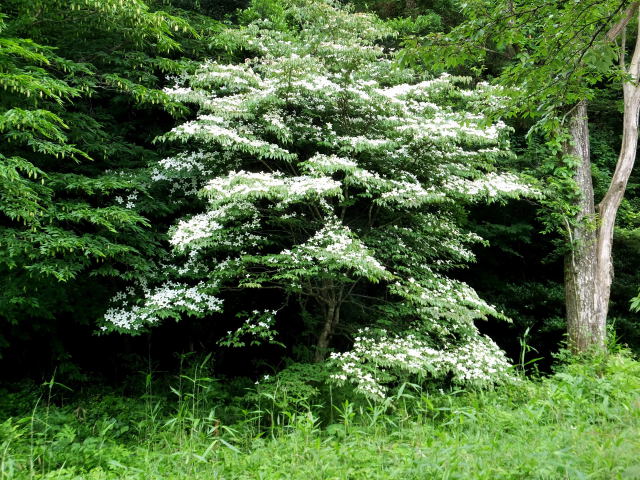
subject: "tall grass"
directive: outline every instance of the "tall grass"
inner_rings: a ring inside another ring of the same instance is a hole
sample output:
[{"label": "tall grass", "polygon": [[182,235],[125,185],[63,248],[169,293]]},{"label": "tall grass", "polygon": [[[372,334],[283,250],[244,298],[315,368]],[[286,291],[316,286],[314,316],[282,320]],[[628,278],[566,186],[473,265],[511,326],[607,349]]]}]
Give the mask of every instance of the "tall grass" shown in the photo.
[{"label": "tall grass", "polygon": [[640,364],[623,352],[604,359],[570,363],[548,378],[522,381],[490,391],[427,391],[406,383],[387,402],[373,403],[334,392],[314,398],[296,396],[284,383],[231,402],[221,399],[221,388],[210,374],[207,358],[182,370],[168,389],[170,396],[153,391],[150,376],[142,398],[124,398],[108,392],[89,393],[64,406],[56,405],[55,384],[49,384],[35,406],[23,415],[0,419],[0,480],[11,479],[312,479],[630,479],[640,478]]}]

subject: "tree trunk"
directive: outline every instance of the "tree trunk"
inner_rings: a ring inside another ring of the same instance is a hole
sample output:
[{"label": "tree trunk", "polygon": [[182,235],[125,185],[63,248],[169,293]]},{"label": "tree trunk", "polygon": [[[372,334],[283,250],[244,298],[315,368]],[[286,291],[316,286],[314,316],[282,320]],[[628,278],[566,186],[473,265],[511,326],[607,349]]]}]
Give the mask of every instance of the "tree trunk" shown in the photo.
[{"label": "tree trunk", "polygon": [[326,303],[325,310],[325,315],[323,328],[317,342],[314,360],[317,363],[322,362],[325,358],[331,338],[339,321],[340,315],[340,301],[336,299],[332,299]]},{"label": "tree trunk", "polygon": [[[567,148],[567,153],[576,155],[581,161],[575,178],[583,195],[581,199],[577,225],[572,228],[572,250],[565,262],[565,283],[569,344],[574,353],[581,353],[594,348],[605,349],[607,318],[611,285],[613,279],[612,246],[616,217],[634,165],[637,152],[639,115],[640,111],[640,30],[636,35],[636,42],[628,69],[625,65],[624,36],[620,55],[620,66],[629,76],[623,85],[624,104],[623,125],[623,136],[618,160],[609,188],[597,208],[597,229],[593,232],[582,220],[593,214],[593,188],[591,182],[586,104],[582,103],[576,108],[570,122],[570,128],[573,144]],[[638,9],[639,2],[634,2],[621,22],[621,27],[612,29],[616,35],[623,32],[632,14]]]},{"label": "tree trunk", "polygon": [[579,211],[572,225],[567,225],[572,250],[565,256],[565,292],[568,340],[570,348],[576,353],[588,350],[595,346],[599,347],[604,346],[604,328],[597,323],[596,306],[596,278],[597,264],[596,249],[597,243],[596,230],[593,224],[595,216],[594,196],[591,173],[589,134],[586,102],[582,102],[573,109],[569,124],[571,141],[565,144],[563,153],[576,157],[579,161],[574,179],[581,193],[578,205]]},{"label": "tree trunk", "polygon": [[596,287],[596,310],[597,322],[606,325],[611,284],[613,279],[612,246],[616,216],[627,186],[628,180],[635,162],[638,138],[638,119],[640,108],[640,87],[626,82],[624,91],[623,139],[615,172],[608,190],[598,207],[599,220],[597,250]]}]

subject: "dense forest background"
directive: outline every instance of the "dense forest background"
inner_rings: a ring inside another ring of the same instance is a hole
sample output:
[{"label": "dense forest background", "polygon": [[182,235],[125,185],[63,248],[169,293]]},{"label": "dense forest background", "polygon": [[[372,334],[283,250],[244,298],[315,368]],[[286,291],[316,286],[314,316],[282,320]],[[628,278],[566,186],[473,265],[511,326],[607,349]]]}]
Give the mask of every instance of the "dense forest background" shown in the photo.
[{"label": "dense forest background", "polygon": [[635,357],[640,351],[640,177],[634,168],[640,106],[640,2],[445,0],[0,0],[0,480],[11,479],[389,479],[640,478],[640,364]]},{"label": "dense forest background", "polygon": [[[309,325],[287,319],[277,329],[285,346],[248,347],[244,350],[215,346],[228,327],[223,321],[207,318],[165,322],[136,336],[100,333],[98,326],[112,296],[133,279],[145,277],[167,250],[166,231],[187,209],[149,179],[153,163],[176,151],[174,146],[154,139],[195,114],[191,106],[177,102],[163,91],[173,76],[196,70],[198,63],[211,58],[224,62],[242,62],[247,53],[229,44],[230,40],[219,33],[235,24],[251,22],[253,16],[277,14],[278,3],[260,2],[239,15],[246,4],[235,2],[29,2],[7,1],[2,5],[3,131],[3,207],[0,314],[3,324],[0,346],[3,377],[8,380],[48,378],[55,370],[61,381],[74,383],[92,380],[119,381],[150,362],[162,371],[176,368],[176,354],[214,352],[217,372],[224,375],[252,376],[312,358]],[[453,272],[512,320],[477,323],[516,361],[525,341],[532,357],[540,357],[538,368],[547,369],[565,334],[562,258],[567,243],[547,225],[544,201],[524,199],[497,205],[470,205],[464,213],[464,225],[487,241],[474,247],[476,260]],[[628,308],[638,286],[636,184],[632,176],[617,223],[614,252],[615,273],[610,310],[610,334],[633,349],[638,349],[637,315]],[[351,2],[352,9],[377,13],[396,33],[388,38],[386,48],[400,49],[427,35],[451,30],[465,19],[457,2],[389,2]],[[590,105],[593,175],[597,197],[603,195],[616,160],[621,131],[620,98],[613,82],[602,80]],[[544,179],[553,174],[544,159],[551,156],[543,138],[527,135],[533,121],[517,118],[507,120],[513,129],[510,141],[516,156],[503,167]],[[472,77],[474,82],[496,78],[506,61],[504,54],[489,54],[482,69],[472,63],[461,64],[449,72]],[[347,346],[351,333],[348,325],[336,335],[336,342]],[[418,69],[436,68],[407,54]],[[136,194],[135,209],[125,207]]]}]

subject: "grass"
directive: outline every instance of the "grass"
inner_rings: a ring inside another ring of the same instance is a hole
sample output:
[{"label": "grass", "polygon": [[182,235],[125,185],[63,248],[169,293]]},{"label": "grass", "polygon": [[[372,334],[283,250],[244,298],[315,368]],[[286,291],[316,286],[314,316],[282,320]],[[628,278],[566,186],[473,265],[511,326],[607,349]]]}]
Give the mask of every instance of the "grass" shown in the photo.
[{"label": "grass", "polygon": [[409,392],[405,389],[384,405],[346,398],[321,408],[301,402],[288,411],[276,397],[266,395],[262,403],[231,408],[221,403],[212,379],[204,375],[202,365],[174,387],[172,401],[148,394],[141,398],[124,398],[114,394],[86,395],[65,406],[54,406],[55,384],[50,383],[37,405],[22,415],[15,414],[16,405],[26,408],[28,395],[4,397],[4,409],[13,415],[0,422],[0,479],[266,479],[270,480],[389,479],[640,479],[640,364],[625,353],[609,356],[607,360],[569,364],[550,378],[523,381],[491,391]]}]

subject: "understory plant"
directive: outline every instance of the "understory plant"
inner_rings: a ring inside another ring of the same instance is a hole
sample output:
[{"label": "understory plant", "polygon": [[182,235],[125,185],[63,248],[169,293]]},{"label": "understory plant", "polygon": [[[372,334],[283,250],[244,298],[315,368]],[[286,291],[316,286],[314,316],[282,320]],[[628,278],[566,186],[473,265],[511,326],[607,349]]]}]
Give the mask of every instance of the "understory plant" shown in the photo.
[{"label": "understory plant", "polygon": [[[437,77],[395,66],[393,54],[380,45],[392,33],[373,16],[350,13],[331,0],[287,0],[272,17],[255,14],[260,2],[243,14],[247,24],[222,35],[246,60],[238,65],[207,61],[192,75],[181,76],[167,94],[198,107],[197,117],[172,129],[160,140],[184,144],[184,152],[158,162],[153,178],[169,185],[175,196],[193,196],[195,208],[169,230],[174,256],[159,268],[160,273],[116,296],[102,328],[135,333],[166,319],[191,315],[228,323],[228,335],[219,341],[228,346],[281,341],[308,316],[314,341],[313,360],[324,361],[336,332],[355,335],[358,328],[386,328],[386,332],[363,330],[352,351],[334,356],[337,382],[353,382],[359,392],[377,398],[385,395],[383,383],[394,382],[394,369],[417,374],[423,379],[451,377],[461,383],[492,382],[509,377],[506,358],[492,341],[478,333],[474,320],[504,317],[463,282],[451,278],[450,272],[475,259],[471,247],[482,239],[464,228],[466,205],[533,194],[530,188],[514,175],[497,171],[497,163],[510,155],[505,124],[489,124],[481,112],[498,104],[499,96],[486,84],[472,85],[467,78],[444,75]],[[235,306],[226,299],[243,291],[251,308],[232,321]],[[360,348],[364,344],[377,346],[375,351]]]}]

